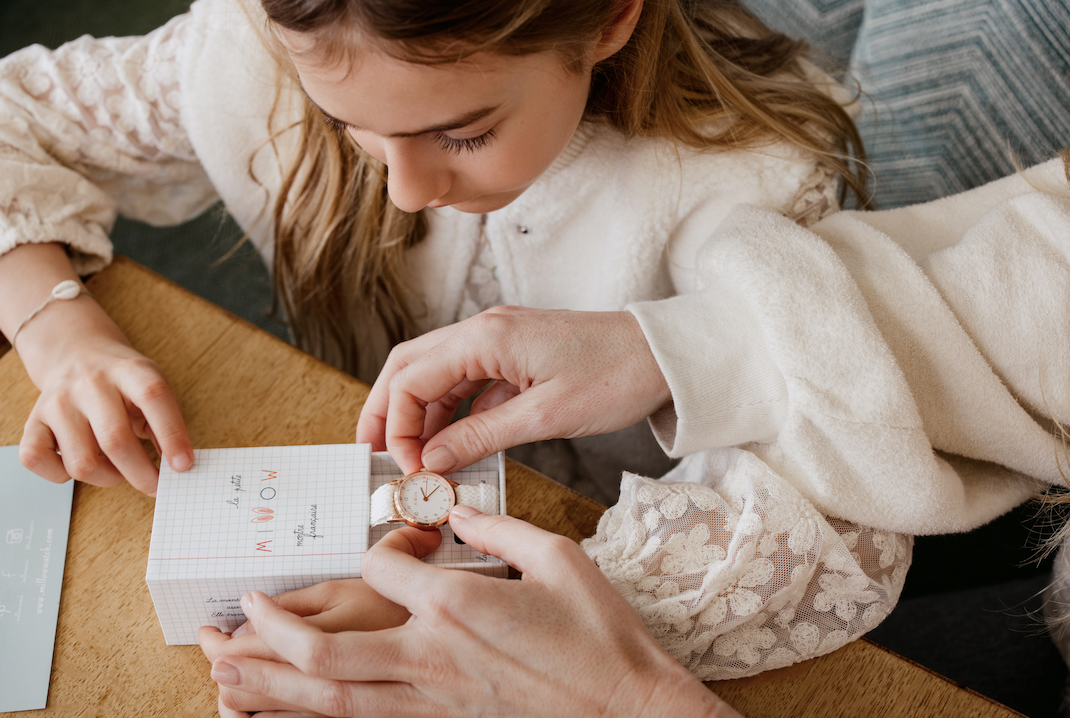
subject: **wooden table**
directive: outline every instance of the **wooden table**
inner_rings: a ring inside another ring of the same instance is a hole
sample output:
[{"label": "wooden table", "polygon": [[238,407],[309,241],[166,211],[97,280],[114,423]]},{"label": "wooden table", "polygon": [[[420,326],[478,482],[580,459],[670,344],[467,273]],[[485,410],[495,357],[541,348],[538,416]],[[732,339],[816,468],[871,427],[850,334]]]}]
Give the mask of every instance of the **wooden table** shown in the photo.
[{"label": "wooden table", "polygon": [[[350,442],[367,387],[130,261],[121,258],[87,285],[139,350],[160,364],[181,401],[193,445],[199,448]],[[105,490],[80,484],[76,487],[48,708],[25,716],[207,716],[215,714],[216,693],[207,662],[197,646],[165,646],[144,580],[154,501],[125,485]],[[863,639],[821,658],[747,679],[708,684],[746,716],[1010,716],[1016,713]],[[576,540],[592,534],[604,508],[522,465],[510,461],[507,470],[509,513]],[[0,357],[0,445],[16,444],[37,395],[14,351]]]}]

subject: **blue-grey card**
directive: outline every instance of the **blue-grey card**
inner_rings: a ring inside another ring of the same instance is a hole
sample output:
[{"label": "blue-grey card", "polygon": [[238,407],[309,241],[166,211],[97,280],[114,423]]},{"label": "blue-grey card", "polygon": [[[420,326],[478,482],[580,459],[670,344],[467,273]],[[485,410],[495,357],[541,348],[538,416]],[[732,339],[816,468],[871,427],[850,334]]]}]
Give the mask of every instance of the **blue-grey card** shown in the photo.
[{"label": "blue-grey card", "polygon": [[0,712],[41,709],[46,707],[56,631],[73,495],[73,481],[58,486],[36,476],[20,465],[17,446],[0,447]]}]

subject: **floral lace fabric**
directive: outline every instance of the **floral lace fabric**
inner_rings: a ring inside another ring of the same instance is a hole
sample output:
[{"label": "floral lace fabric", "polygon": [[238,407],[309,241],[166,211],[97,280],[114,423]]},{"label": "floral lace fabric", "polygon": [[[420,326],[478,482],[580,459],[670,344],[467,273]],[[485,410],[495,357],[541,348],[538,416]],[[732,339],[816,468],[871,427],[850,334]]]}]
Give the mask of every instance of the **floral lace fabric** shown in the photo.
[{"label": "floral lace fabric", "polygon": [[787,214],[788,218],[805,228],[810,226],[830,215],[839,209],[839,205],[837,197],[838,180],[836,175],[831,168],[824,164],[819,162],[815,170],[800,189],[791,208]]},{"label": "floral lace fabric", "polygon": [[[690,457],[660,482],[626,473],[619,503],[604,514],[595,536],[585,541],[583,547],[668,651],[702,681],[748,676],[831,652],[875,627],[893,608],[902,589],[911,557],[912,537],[874,530],[822,515],[792,487],[747,451],[729,450]],[[712,463],[731,464],[724,473],[713,471],[712,486],[677,482],[697,476]]]},{"label": "floral lace fabric", "polygon": [[485,236],[486,214],[481,218],[480,233],[480,244],[469,270],[457,319],[459,321],[469,318],[489,308],[502,304],[501,285],[497,278],[493,251]]}]

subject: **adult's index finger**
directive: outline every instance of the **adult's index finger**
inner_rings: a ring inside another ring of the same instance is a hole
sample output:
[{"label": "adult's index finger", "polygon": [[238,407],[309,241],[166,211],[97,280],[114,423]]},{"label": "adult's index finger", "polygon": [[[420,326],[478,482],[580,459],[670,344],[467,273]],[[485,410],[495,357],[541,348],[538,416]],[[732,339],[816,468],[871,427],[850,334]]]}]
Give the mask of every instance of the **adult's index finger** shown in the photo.
[{"label": "adult's index finger", "polygon": [[452,342],[444,342],[394,376],[389,385],[389,403],[386,421],[386,445],[393,458],[407,474],[421,468],[428,406],[448,395],[468,380],[477,382],[495,377],[487,376],[478,363],[471,362],[463,351],[457,351]]}]

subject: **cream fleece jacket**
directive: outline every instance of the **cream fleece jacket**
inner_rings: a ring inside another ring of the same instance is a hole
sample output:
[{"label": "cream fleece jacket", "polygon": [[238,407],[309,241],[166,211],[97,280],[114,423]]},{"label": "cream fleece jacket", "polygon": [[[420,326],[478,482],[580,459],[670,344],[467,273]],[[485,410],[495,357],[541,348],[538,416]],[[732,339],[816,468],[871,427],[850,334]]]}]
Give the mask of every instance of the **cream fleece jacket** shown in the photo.
[{"label": "cream fleece jacket", "polygon": [[[886,530],[922,534],[969,530],[1011,509],[1037,488],[1021,474],[1048,484],[1062,483],[1051,434],[1052,418],[1065,424],[1070,408],[1070,344],[1059,339],[1070,325],[1067,191],[1060,161],[1056,160],[959,196],[914,207],[871,213],[841,212],[806,230],[770,212],[751,207],[738,207],[704,247],[699,261],[706,283],[701,291],[662,302],[633,305],[670,385],[676,403],[651,419],[660,440],[670,455],[685,455],[720,446],[744,445],[783,476],[822,512]],[[725,327],[722,331],[687,332],[686,327],[709,326],[713,316]]]}]

